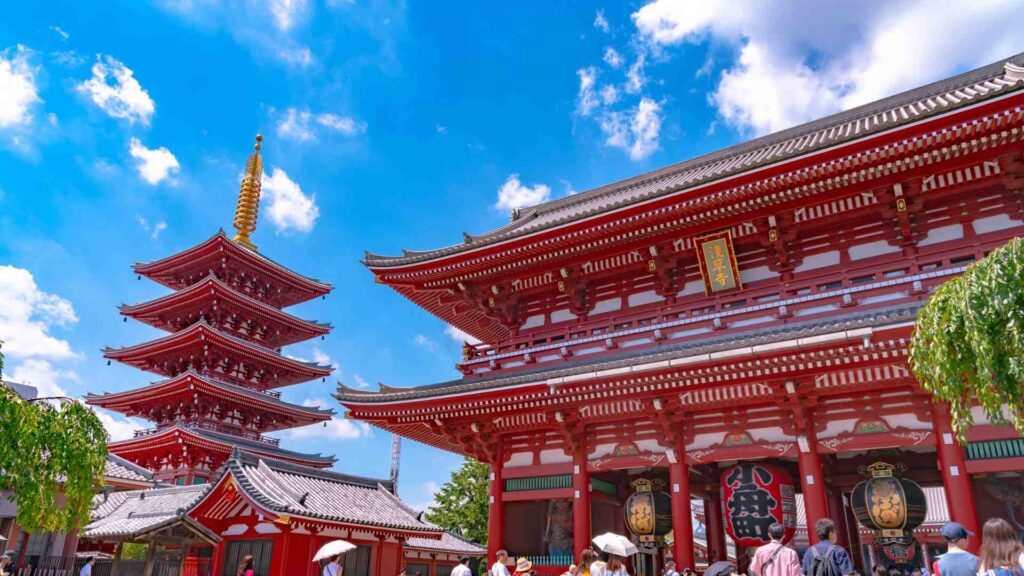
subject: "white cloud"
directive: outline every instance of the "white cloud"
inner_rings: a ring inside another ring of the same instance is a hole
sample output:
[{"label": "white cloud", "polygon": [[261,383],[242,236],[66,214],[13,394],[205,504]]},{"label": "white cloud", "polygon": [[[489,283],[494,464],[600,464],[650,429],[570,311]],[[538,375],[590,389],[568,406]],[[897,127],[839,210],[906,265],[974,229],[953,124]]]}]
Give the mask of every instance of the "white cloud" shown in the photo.
[{"label": "white cloud", "polygon": [[409,502],[409,507],[418,511],[426,511],[436,505],[435,498],[441,487],[434,481],[426,481],[415,486],[407,495],[406,501]]},{"label": "white cloud", "polygon": [[277,232],[282,233],[294,231],[304,233],[311,231],[319,215],[319,209],[316,203],[315,195],[306,195],[298,184],[289,178],[285,170],[274,168],[270,176],[263,175],[262,189],[266,195],[268,202],[266,213],[270,220],[274,225]]},{"label": "white cloud", "polygon": [[[8,360],[25,360],[32,359],[63,360],[79,358],[79,354],[73,351],[67,341],[48,334],[52,328],[69,326],[79,321],[69,301],[57,295],[44,292],[39,289],[31,273],[27,270],[3,264],[0,268],[0,340],[4,341],[2,350]],[[43,368],[36,364],[36,370],[41,373]]]},{"label": "white cloud", "polygon": [[613,68],[619,68],[624,62],[623,57],[612,47],[606,47],[603,58],[604,62]]},{"label": "white cloud", "polygon": [[151,226],[147,219],[139,215],[136,215],[136,220],[144,231],[150,234],[151,239],[156,240],[158,239],[160,234],[167,228],[166,222],[160,221]]},{"label": "white cloud", "polygon": [[322,365],[328,365],[334,370],[339,370],[340,368],[339,364],[333,361],[329,355],[318,348],[313,348],[312,353],[312,358],[315,363]]},{"label": "white cloud", "polygon": [[353,377],[356,387],[363,389],[368,388],[371,384],[358,374],[354,374]]},{"label": "white cloud", "polygon": [[448,325],[443,332],[458,343],[467,342],[470,344],[479,344],[481,341],[462,330],[452,325]]},{"label": "white cloud", "polygon": [[511,174],[498,190],[498,199],[494,207],[509,210],[533,206],[548,201],[551,196],[551,188],[544,184],[535,184],[531,187],[522,184],[518,174]]},{"label": "white cloud", "polygon": [[577,97],[576,113],[582,116],[589,116],[600,105],[595,90],[597,74],[597,70],[592,66],[577,70],[577,75],[580,81]]},{"label": "white cloud", "polygon": [[610,32],[610,26],[609,22],[605,16],[603,10],[597,10],[593,24],[595,28],[605,33]]},{"label": "white cloud", "polygon": [[329,113],[325,113],[317,116],[317,122],[321,125],[349,137],[364,133],[367,125],[363,122],[359,122],[348,116],[341,116]]},{"label": "white cloud", "polygon": [[81,92],[88,94],[94,103],[111,117],[128,120],[130,124],[138,121],[144,125],[148,124],[155,111],[155,104],[147,92],[134,77],[134,72],[115,58],[101,55],[97,57],[97,61],[92,68],[92,77],[79,85],[77,89]]},{"label": "white cloud", "polygon": [[634,160],[640,160],[649,156],[659,148],[659,140],[661,125],[661,105],[651,99],[644,97],[635,108],[625,112],[609,112],[602,115],[600,119],[600,126],[606,137],[606,144],[612,147],[621,149],[628,152],[630,158]]},{"label": "white cloud", "polygon": [[624,89],[631,94],[639,94],[647,82],[644,69],[646,61],[646,57],[641,53],[630,67],[627,73],[627,82]]},{"label": "white cloud", "polygon": [[370,427],[367,423],[336,417],[324,423],[313,424],[288,430],[284,433],[288,438],[301,440],[308,439],[350,440],[368,437],[372,435]]},{"label": "white cloud", "polygon": [[135,431],[145,429],[147,426],[137,419],[124,417],[104,410],[94,408],[94,411],[99,419],[106,429],[111,441],[116,441],[128,439],[133,437]]},{"label": "white cloud", "polygon": [[1019,14],[1019,3],[1007,0],[967,3],[955,10],[935,10],[935,4],[921,0],[899,3],[865,0],[855,10],[839,9],[828,3],[804,2],[777,3],[764,0],[745,3],[742,10],[731,4],[686,2],[681,0],[655,0],[632,15],[640,37],[655,51],[679,44],[724,44],[737,48],[737,59],[725,67],[718,85],[709,98],[725,122],[746,133],[759,134],[780,130],[815,118],[882,98],[1018,52],[1024,41],[1024,30],[1005,25]]},{"label": "white cloud", "polygon": [[423,334],[417,334],[412,340],[414,344],[422,348],[432,351],[436,351],[438,347],[437,343]]},{"label": "white cloud", "polygon": [[327,401],[321,398],[311,398],[303,400],[302,406],[307,407],[313,407],[325,409],[330,407]]},{"label": "white cloud", "polygon": [[32,117],[30,110],[32,106],[40,102],[35,77],[36,69],[30,64],[31,50],[19,44],[13,51],[9,49],[0,53],[0,128],[31,123]]},{"label": "white cloud", "polygon": [[53,25],[48,28],[60,36],[62,40],[66,41],[70,38],[70,34],[63,30],[60,26]]},{"label": "white cloud", "polygon": [[71,382],[80,382],[79,377],[75,371],[56,367],[49,361],[37,358],[31,358],[18,362],[4,377],[13,382],[30,385],[38,388],[38,397],[58,397],[67,396],[66,390],[62,387],[61,383],[66,381]]},{"label": "white cloud", "polygon": [[303,68],[311,66],[314,62],[313,54],[308,47],[300,46],[295,47],[281,47],[276,52],[277,57],[284,62],[293,66]]},{"label": "white cloud", "polygon": [[129,154],[138,161],[136,168],[140,176],[151,185],[156,185],[169,177],[172,172],[178,173],[180,166],[175,156],[165,147],[150,149],[145,146],[136,138],[132,137],[130,141]]},{"label": "white cloud", "polygon": [[294,26],[297,22],[297,20],[303,17],[308,8],[308,4],[307,0],[271,0],[269,4],[270,11],[274,18],[276,26],[282,31],[286,31]]},{"label": "white cloud", "polygon": [[442,134],[442,135],[447,133],[447,127],[439,124],[435,126],[435,129],[438,134]]},{"label": "white cloud", "polygon": [[619,90],[613,85],[609,84],[602,87],[600,93],[601,99],[601,103],[606,106],[616,103],[619,99]]},{"label": "white cloud", "polygon": [[283,138],[301,142],[309,142],[317,139],[316,125],[341,134],[347,137],[352,137],[364,133],[367,127],[365,122],[358,121],[351,117],[328,113],[313,114],[309,109],[300,110],[294,107],[285,109],[277,125],[277,134]]}]

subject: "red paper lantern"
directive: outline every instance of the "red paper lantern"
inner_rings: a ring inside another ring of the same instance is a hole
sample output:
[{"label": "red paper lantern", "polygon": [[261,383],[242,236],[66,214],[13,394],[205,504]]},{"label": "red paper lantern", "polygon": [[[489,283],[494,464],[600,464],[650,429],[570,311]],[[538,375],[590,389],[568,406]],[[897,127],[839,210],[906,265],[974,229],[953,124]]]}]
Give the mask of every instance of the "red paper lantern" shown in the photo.
[{"label": "red paper lantern", "polygon": [[792,478],[785,469],[773,464],[747,462],[735,465],[723,471],[721,478],[722,497],[725,503],[724,510],[727,532],[738,546],[758,546],[769,543],[768,528],[772,523],[779,523],[786,527],[784,541],[788,542],[794,536],[796,529],[796,512],[795,489]]}]

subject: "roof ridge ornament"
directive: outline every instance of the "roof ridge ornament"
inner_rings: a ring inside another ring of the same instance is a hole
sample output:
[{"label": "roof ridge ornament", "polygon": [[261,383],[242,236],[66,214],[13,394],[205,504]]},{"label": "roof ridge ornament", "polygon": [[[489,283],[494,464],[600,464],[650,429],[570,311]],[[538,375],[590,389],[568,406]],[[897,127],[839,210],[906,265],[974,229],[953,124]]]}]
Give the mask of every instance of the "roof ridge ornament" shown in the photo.
[{"label": "roof ridge ornament", "polygon": [[262,136],[257,134],[253,153],[248,157],[246,168],[241,184],[233,225],[237,232],[233,241],[254,251],[258,249],[250,240],[249,236],[256,228],[261,190],[262,168],[262,159],[260,155]]}]

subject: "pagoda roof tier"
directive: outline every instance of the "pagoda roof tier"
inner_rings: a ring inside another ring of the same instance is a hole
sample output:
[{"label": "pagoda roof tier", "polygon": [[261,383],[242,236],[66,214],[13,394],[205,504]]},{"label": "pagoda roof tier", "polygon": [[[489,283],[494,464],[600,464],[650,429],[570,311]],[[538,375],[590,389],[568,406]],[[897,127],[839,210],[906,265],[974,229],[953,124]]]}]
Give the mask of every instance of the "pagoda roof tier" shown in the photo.
[{"label": "pagoda roof tier", "polygon": [[264,302],[241,292],[211,274],[202,280],[185,288],[162,297],[135,305],[123,305],[119,307],[122,314],[159,329],[174,332],[184,329],[202,319],[220,330],[271,348],[277,348],[327,334],[332,326],[298,318]]},{"label": "pagoda roof tier", "polygon": [[211,453],[221,462],[229,457],[236,448],[258,456],[275,459],[316,468],[328,468],[336,462],[335,457],[318,454],[306,454],[284,449],[261,441],[247,439],[227,434],[199,428],[176,425],[158,430],[152,433],[125,440],[109,443],[110,452],[129,460],[136,461],[141,457],[156,453],[161,454],[169,453],[177,455]]},{"label": "pagoda roof tier", "polygon": [[331,285],[296,273],[272,260],[233,241],[221,230],[211,238],[179,253],[162,259],[133,265],[134,271],[174,290],[180,290],[203,279],[212,273],[223,281],[249,295],[278,307],[285,307],[325,295],[333,289]]},{"label": "pagoda roof tier", "polygon": [[[874,330],[896,325],[907,325],[915,319],[917,311],[924,303],[918,302],[904,305],[875,309],[870,311],[753,330],[721,336],[638,350],[627,350],[619,353],[519,371],[515,373],[470,379],[460,379],[435,384],[406,388],[381,385],[379,391],[355,389],[340,383],[334,396],[344,405],[353,407],[404,403],[411,404],[443,400],[449,405],[452,397],[499,391],[534,384],[546,385],[560,381],[571,382],[641,371],[648,366],[652,369],[668,368],[674,362],[681,366],[741,356],[740,351],[749,355],[767,355],[786,350],[781,344],[788,343],[793,350],[836,342],[858,341],[870,337]],[[835,336],[826,340],[825,335]]]},{"label": "pagoda roof tier", "polygon": [[[455,255],[478,256],[516,249],[519,257],[524,257],[514,240],[596,217],[657,198],[685,194],[688,199],[707,194],[708,190],[697,190],[706,184],[735,176],[766,165],[775,164],[891,130],[895,128],[971,106],[1024,88],[1024,54],[1019,54],[992,64],[870,103],[644,174],[527,208],[514,210],[510,224],[480,235],[465,234],[463,243],[432,250],[402,250],[402,255],[390,256],[366,253],[364,263],[371,269],[422,268],[416,264],[429,263],[433,266],[450,266],[458,261]],[[499,248],[483,250],[500,244]]]},{"label": "pagoda roof tier", "polygon": [[203,320],[183,330],[155,340],[129,347],[103,349],[104,356],[134,367],[168,377],[172,377],[190,370],[216,378],[245,386],[267,389],[297,384],[329,375],[332,371],[331,366],[323,366],[286,357],[275,351],[217,330]]},{"label": "pagoda roof tier", "polygon": [[177,407],[204,403],[255,412],[259,423],[258,428],[262,431],[271,431],[328,421],[334,414],[334,410],[302,406],[281,400],[277,394],[258,391],[218,380],[192,371],[188,371],[169,379],[138,388],[112,393],[94,394],[90,393],[85,396],[86,403],[122,413],[131,416],[142,416],[154,420],[152,407],[167,413],[175,412]]}]

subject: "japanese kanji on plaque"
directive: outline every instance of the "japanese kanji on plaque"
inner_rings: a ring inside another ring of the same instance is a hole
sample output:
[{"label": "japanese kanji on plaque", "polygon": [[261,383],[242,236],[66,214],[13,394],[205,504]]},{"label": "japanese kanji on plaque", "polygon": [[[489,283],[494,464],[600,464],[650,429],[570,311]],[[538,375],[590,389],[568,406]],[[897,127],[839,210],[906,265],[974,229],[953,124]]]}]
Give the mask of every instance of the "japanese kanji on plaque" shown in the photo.
[{"label": "japanese kanji on plaque", "polygon": [[735,289],[743,287],[740,279],[730,229],[694,238],[694,244],[702,277],[707,294]]},{"label": "japanese kanji on plaque", "polygon": [[723,471],[721,484],[727,531],[738,546],[759,546],[769,542],[768,527],[777,521],[786,528],[785,541],[789,541],[795,533],[796,519],[795,489],[791,476],[782,468],[773,464],[747,462],[735,465]]}]

